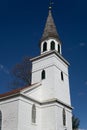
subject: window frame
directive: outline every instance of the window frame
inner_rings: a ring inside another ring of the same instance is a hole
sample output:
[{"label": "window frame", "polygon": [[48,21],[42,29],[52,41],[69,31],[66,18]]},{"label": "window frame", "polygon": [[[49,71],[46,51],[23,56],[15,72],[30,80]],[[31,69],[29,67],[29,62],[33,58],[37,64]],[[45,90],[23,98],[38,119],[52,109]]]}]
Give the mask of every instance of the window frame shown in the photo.
[{"label": "window frame", "polygon": [[66,126],[66,112],[64,107],[63,109],[63,113],[62,111],[63,117],[63,126]]},{"label": "window frame", "polygon": [[35,125],[36,121],[36,105],[34,103],[32,106],[32,123],[34,123]]}]

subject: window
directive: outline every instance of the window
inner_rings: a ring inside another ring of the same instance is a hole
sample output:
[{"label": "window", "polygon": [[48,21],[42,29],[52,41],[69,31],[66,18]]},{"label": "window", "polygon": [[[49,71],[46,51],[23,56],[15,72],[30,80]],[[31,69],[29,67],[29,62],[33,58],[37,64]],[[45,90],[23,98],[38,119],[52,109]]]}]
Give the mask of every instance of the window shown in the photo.
[{"label": "window", "polygon": [[45,77],[45,70],[43,70],[41,74],[41,78],[42,80],[45,79],[46,75]]},{"label": "window", "polygon": [[61,79],[63,82],[64,79],[63,72],[61,72]]},{"label": "window", "polygon": [[55,48],[55,42],[53,40],[51,43],[51,50],[54,50]]},{"label": "window", "polygon": [[33,104],[32,109],[32,123],[36,123],[36,108],[35,104]]},{"label": "window", "polygon": [[58,43],[58,51],[60,54],[60,45]]},{"label": "window", "polygon": [[66,126],[66,113],[64,107],[63,110],[63,126]]},{"label": "window", "polygon": [[2,124],[2,114],[0,110],[0,130],[1,130]]},{"label": "window", "polygon": [[44,42],[43,47],[43,52],[47,50],[47,44],[48,43]]}]

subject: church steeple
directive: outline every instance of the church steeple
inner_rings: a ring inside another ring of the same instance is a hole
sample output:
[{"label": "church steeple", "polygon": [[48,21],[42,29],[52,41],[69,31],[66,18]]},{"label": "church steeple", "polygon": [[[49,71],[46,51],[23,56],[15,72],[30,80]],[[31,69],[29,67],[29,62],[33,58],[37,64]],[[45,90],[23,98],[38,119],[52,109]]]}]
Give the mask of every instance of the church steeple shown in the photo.
[{"label": "church steeple", "polygon": [[[39,102],[40,100],[40,104],[43,105],[43,111],[41,108],[41,116],[39,120],[39,121],[37,120],[38,124],[40,120],[40,127],[37,128],[43,128],[40,130],[72,130],[72,110],[70,98],[69,83],[69,78],[68,69],[69,63],[65,60],[61,54],[61,45],[62,45],[55,25],[54,20],[52,16],[51,8],[50,8],[46,23],[42,37],[40,43],[41,51],[41,55],[38,56],[31,59],[32,63],[32,73],[31,84],[41,83],[40,84],[40,85],[32,90],[32,92],[30,92],[30,97],[33,99],[37,100]],[[37,113],[38,115],[38,110]],[[49,113],[49,118],[48,116]]]},{"label": "church steeple", "polygon": [[58,35],[55,23],[54,24],[54,19],[53,19],[51,10],[49,8],[49,13],[47,19],[44,30],[41,40],[42,41],[43,41],[49,38],[56,38],[59,42],[60,40],[59,35]]},{"label": "church steeple", "polygon": [[51,7],[49,7],[49,11],[45,26],[42,36],[40,41],[41,47],[41,54],[47,52],[54,50],[58,52],[60,55],[61,53],[61,41],[59,37],[59,35],[57,31],[56,24],[55,26],[54,20],[52,14]]}]

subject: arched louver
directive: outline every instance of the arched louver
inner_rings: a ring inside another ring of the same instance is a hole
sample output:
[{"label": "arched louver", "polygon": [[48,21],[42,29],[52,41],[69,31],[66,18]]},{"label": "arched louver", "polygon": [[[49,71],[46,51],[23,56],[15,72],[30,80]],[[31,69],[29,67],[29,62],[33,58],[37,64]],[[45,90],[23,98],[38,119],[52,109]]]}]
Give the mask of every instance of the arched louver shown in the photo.
[{"label": "arched louver", "polygon": [[60,45],[58,43],[58,52],[60,55]]},{"label": "arched louver", "polygon": [[44,42],[43,47],[43,52],[47,50],[47,44],[48,43]]},{"label": "arched louver", "polygon": [[41,74],[41,78],[42,80],[45,79],[46,76],[45,71],[44,69]]},{"label": "arched louver", "polygon": [[53,40],[51,43],[51,50],[55,50],[55,42]]},{"label": "arched louver", "polygon": [[61,78],[62,82],[64,80],[64,76],[62,71],[61,73]]}]

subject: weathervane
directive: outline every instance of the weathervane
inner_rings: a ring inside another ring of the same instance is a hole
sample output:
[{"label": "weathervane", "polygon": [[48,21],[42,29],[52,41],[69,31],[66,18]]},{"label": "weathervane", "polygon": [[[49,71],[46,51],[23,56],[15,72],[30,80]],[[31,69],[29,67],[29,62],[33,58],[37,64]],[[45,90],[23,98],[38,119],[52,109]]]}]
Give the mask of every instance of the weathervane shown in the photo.
[{"label": "weathervane", "polygon": [[52,10],[52,5],[54,4],[52,0],[50,0],[49,6],[49,10]]}]

